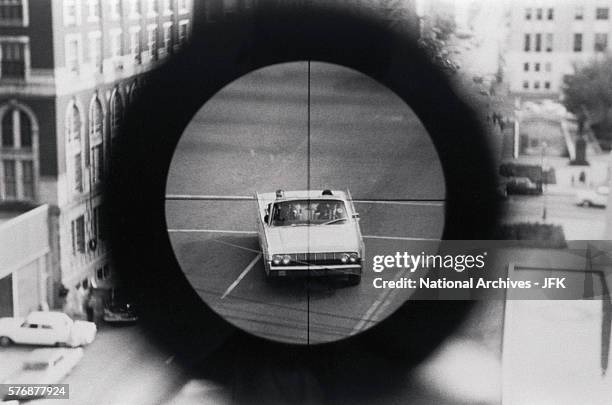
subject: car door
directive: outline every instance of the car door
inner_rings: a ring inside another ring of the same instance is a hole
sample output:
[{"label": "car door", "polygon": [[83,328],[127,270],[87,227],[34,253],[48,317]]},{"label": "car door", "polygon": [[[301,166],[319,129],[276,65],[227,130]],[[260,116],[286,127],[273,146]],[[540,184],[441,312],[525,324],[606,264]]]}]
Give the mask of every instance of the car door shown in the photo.
[{"label": "car door", "polygon": [[21,325],[16,331],[15,334],[14,339],[16,343],[31,344],[39,344],[41,332],[39,329],[39,324],[25,321]]}]

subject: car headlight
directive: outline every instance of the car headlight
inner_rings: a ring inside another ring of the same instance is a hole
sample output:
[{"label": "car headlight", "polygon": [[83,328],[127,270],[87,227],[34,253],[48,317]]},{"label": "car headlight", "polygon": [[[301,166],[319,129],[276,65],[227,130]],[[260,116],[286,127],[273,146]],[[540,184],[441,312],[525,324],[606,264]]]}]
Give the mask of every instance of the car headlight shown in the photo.
[{"label": "car headlight", "polygon": [[272,259],[272,261],[274,265],[280,265],[283,259],[281,255],[274,255]]},{"label": "car headlight", "polygon": [[359,259],[359,255],[356,253],[351,253],[349,256],[349,261],[352,263],[356,263]]},{"label": "car headlight", "polygon": [[350,258],[349,254],[345,253],[341,255],[340,259],[342,263],[348,263],[350,259]]},{"label": "car headlight", "polygon": [[290,263],[291,259],[292,258],[288,255],[284,255],[282,259],[282,264],[284,265],[288,265]]}]

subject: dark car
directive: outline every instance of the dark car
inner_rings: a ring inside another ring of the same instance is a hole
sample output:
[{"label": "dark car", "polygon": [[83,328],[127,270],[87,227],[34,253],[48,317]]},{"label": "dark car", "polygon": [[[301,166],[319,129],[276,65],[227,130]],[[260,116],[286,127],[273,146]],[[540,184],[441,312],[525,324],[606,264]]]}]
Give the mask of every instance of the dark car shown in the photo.
[{"label": "dark car", "polygon": [[110,298],[105,305],[103,317],[104,321],[110,323],[129,323],[136,322],[138,318],[134,303],[127,297],[121,295],[114,291],[113,291]]},{"label": "dark car", "polygon": [[527,177],[514,177],[509,179],[506,183],[506,189],[508,194],[525,194],[529,195],[538,194],[542,194],[542,188],[536,183]]}]

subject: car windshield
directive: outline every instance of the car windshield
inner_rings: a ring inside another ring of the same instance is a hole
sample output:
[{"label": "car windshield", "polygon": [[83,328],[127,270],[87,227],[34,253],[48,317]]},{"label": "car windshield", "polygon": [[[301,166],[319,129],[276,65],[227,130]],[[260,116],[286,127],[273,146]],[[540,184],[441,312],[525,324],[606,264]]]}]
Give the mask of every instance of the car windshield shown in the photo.
[{"label": "car windshield", "polygon": [[278,202],[273,205],[272,212],[272,226],[326,225],[340,224],[345,222],[347,218],[346,208],[344,202],[340,200],[293,200],[289,201]]}]

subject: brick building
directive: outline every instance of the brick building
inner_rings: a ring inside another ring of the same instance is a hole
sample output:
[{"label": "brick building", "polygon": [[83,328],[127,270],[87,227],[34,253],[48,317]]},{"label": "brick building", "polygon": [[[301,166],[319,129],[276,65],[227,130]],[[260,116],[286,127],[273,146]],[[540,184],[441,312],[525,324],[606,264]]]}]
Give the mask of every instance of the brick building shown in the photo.
[{"label": "brick building", "polygon": [[0,0],[0,208],[16,204],[49,204],[49,243],[51,251],[49,262],[49,304],[58,305],[58,292],[61,288],[74,289],[78,285],[103,287],[108,284],[113,271],[100,219],[105,207],[100,187],[110,168],[113,142],[127,106],[133,98],[147,73],[184,44],[191,33],[193,21],[193,0]]}]

